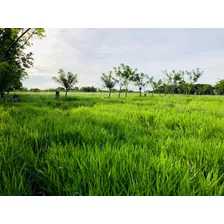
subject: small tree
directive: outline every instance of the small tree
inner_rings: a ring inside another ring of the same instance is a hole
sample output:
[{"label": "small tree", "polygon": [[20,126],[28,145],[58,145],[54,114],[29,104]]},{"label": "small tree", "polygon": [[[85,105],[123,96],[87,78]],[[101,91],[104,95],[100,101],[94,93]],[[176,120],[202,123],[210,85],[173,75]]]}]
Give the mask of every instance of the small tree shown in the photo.
[{"label": "small tree", "polygon": [[203,73],[203,71],[200,72],[200,70],[198,67],[195,72],[194,70],[191,71],[186,71],[186,75],[187,74],[189,78],[189,82],[187,86],[188,86],[188,94],[190,94],[194,84],[195,84],[202,75]]},{"label": "small tree", "polygon": [[147,85],[147,83],[145,79],[148,78],[147,74],[141,73],[140,74],[136,74],[134,78],[133,76],[133,80],[135,84],[135,87],[136,85],[139,89],[140,96],[141,96],[141,92],[143,88]]},{"label": "small tree", "polygon": [[165,95],[168,93],[170,93],[171,95],[172,91],[172,85],[173,77],[172,73],[168,73],[166,69],[165,71],[162,72],[166,75],[165,81],[164,79],[165,83],[164,81],[165,87]]},{"label": "small tree", "polygon": [[161,91],[161,90],[163,83],[162,79],[159,79],[156,84],[156,89],[158,94],[159,93],[160,95]]},{"label": "small tree", "polygon": [[73,87],[77,82],[78,84],[78,75],[76,74],[72,74],[74,73],[68,72],[66,75],[65,73],[61,68],[58,73],[59,73],[59,77],[53,77],[53,80],[58,83],[62,85],[65,89],[65,100],[67,97],[67,93],[69,89],[73,88]]},{"label": "small tree", "polygon": [[116,76],[118,79],[117,81],[119,85],[118,97],[120,98],[121,91],[123,87],[125,84],[125,80],[123,76],[122,75],[121,67],[119,65],[118,68],[114,67],[114,71]]},{"label": "small tree", "polygon": [[154,92],[157,87],[157,83],[154,81],[154,77],[153,76],[149,78],[147,82],[149,84],[150,84],[153,90],[152,91],[152,97],[154,94]]},{"label": "small tree", "polygon": [[133,82],[135,78],[137,73],[137,69],[133,69],[129,66],[124,64],[121,64],[122,72],[121,70],[121,75],[123,80],[123,84],[125,87],[125,97],[127,97],[128,87],[129,84],[132,80]]},{"label": "small tree", "polygon": [[111,91],[114,87],[117,81],[112,75],[112,70],[111,72],[110,70],[109,75],[107,75],[104,73],[102,74],[101,79],[104,83],[104,85],[107,89],[108,87],[109,93],[109,99],[111,95]]},{"label": "small tree", "polygon": [[179,87],[182,82],[183,82],[183,78],[184,72],[181,71],[177,72],[174,70],[171,71],[173,72],[168,73],[166,69],[164,72],[165,76],[166,74],[167,89],[170,94],[172,94],[180,92],[180,91]]}]

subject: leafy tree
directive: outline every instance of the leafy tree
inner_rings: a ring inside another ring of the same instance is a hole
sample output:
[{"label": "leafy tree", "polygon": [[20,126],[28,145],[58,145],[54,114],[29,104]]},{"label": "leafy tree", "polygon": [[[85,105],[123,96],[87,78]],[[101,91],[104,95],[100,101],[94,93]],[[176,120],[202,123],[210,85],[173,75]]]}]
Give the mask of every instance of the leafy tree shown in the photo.
[{"label": "leafy tree", "polygon": [[208,84],[194,84],[193,87],[192,91],[193,89],[193,91],[198,93],[200,95],[213,95],[214,93],[214,87],[212,85]]},{"label": "leafy tree", "polygon": [[0,64],[0,92],[4,92],[5,91],[9,92],[13,87],[14,86],[18,84],[21,80],[27,76],[27,73],[22,69],[16,66],[17,65],[10,64],[7,62],[3,62],[1,63]]},{"label": "leafy tree", "polygon": [[45,37],[45,30],[42,28],[1,28],[0,31],[0,63],[8,61],[13,62],[15,63],[21,67],[28,68],[33,65],[32,62],[33,58],[32,57],[32,52],[25,52],[26,48],[31,46],[33,44],[29,41],[34,37],[42,38]]},{"label": "leafy tree", "polygon": [[163,83],[162,79],[159,79],[156,84],[156,88],[158,93],[162,92],[161,91],[161,90]]},{"label": "leafy tree", "polygon": [[157,83],[154,81],[154,77],[152,76],[153,77],[149,77],[147,83],[150,84],[153,90],[152,91],[152,97],[154,95],[154,91],[155,91],[157,87]]},{"label": "leafy tree", "polygon": [[69,72],[66,74],[61,68],[58,73],[59,73],[59,77],[53,77],[53,80],[57,83],[61,84],[65,89],[65,100],[67,97],[67,93],[69,89],[72,89],[75,84],[78,83],[78,75],[76,74],[72,74],[74,73]]},{"label": "leafy tree", "polygon": [[204,93],[204,86],[200,85],[201,86],[197,86],[197,92],[200,94],[198,95],[203,95]]},{"label": "leafy tree", "polygon": [[208,95],[213,95],[214,93],[214,87],[211,85],[207,84],[203,84],[203,94]]},{"label": "leafy tree", "polygon": [[216,93],[220,95],[224,95],[224,79],[222,80],[220,80],[216,83],[215,88]]},{"label": "leafy tree", "polygon": [[107,75],[104,73],[102,74],[101,79],[104,83],[104,85],[107,89],[108,87],[109,93],[109,99],[111,95],[111,90],[113,89],[116,84],[117,80],[112,76],[112,70],[111,72],[110,70],[109,75]]},{"label": "leafy tree", "polygon": [[127,97],[128,87],[129,84],[132,80],[133,82],[137,74],[137,69],[133,69],[129,66],[124,64],[121,64],[121,68],[122,68],[121,74],[123,81],[123,82],[125,89],[125,97]]},{"label": "leafy tree", "polygon": [[184,79],[184,76],[179,82],[179,83],[178,87],[180,95],[181,94],[187,94],[188,84]]},{"label": "leafy tree", "polygon": [[136,85],[139,89],[140,96],[141,96],[141,92],[144,87],[148,84],[146,80],[148,77],[148,75],[143,73],[138,73],[140,74],[136,74],[134,78],[133,76],[133,80],[135,84],[135,87]]},{"label": "leafy tree", "polygon": [[173,89],[172,93],[180,93],[181,89],[179,87],[181,86],[179,85],[184,83],[183,80],[184,82],[183,76],[184,78],[184,72],[180,70],[181,71],[177,72],[175,70],[171,71],[173,72]]},{"label": "leafy tree", "polygon": [[26,49],[32,45],[31,40],[35,37],[41,38],[45,36],[44,33],[44,29],[40,28],[0,28],[0,86],[0,93],[9,90],[12,86],[20,81],[27,76],[25,69],[30,68],[33,64],[32,52],[28,52]]},{"label": "leafy tree", "polygon": [[169,93],[171,94],[172,90],[172,85],[173,77],[172,73],[168,73],[166,69],[165,71],[162,72],[166,75],[165,81],[164,79],[165,83],[165,96],[168,92]]},{"label": "leafy tree", "polygon": [[189,82],[187,86],[188,88],[188,94],[190,94],[194,84],[195,84],[202,75],[203,73],[204,72],[199,70],[201,69],[197,68],[196,71],[192,70],[193,71],[186,71],[186,75],[187,74],[189,78]]},{"label": "leafy tree", "polygon": [[177,72],[174,70],[171,71],[173,72],[168,73],[166,69],[164,72],[164,74],[165,74],[167,78],[166,79],[166,93],[169,92],[170,94],[179,93],[180,93],[181,89],[180,88],[181,83],[182,85],[184,84],[183,75],[184,77],[184,72],[182,71]]},{"label": "leafy tree", "polygon": [[[165,94],[169,92],[170,94],[179,93],[183,93],[188,94],[192,93],[195,83],[196,83],[203,73],[197,67],[196,71],[192,70],[193,71],[181,71],[177,72],[174,70],[173,69],[171,73],[167,72],[167,70],[163,71],[163,72],[166,76],[165,82],[166,82],[163,86],[165,93]],[[188,82],[184,79],[184,75],[186,74],[188,78]]]},{"label": "leafy tree", "polygon": [[120,96],[122,89],[125,84],[125,79],[123,75],[121,74],[123,74],[121,68],[121,66],[118,66],[118,68],[114,67],[114,71],[116,76],[118,79],[117,81],[119,85],[118,96],[120,99]]}]

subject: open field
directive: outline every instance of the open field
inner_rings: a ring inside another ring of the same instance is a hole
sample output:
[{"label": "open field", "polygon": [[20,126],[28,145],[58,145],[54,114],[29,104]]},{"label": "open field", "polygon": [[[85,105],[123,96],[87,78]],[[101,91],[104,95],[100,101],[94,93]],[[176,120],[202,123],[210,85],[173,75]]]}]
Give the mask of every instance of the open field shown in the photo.
[{"label": "open field", "polygon": [[68,93],[68,101],[64,101],[62,94],[60,100],[55,100],[54,93],[23,94],[19,93],[22,102],[16,103],[9,102],[0,106],[0,195],[224,195],[224,96],[186,96],[180,95],[168,96],[160,95],[141,97],[136,94],[129,94],[127,98],[118,99],[115,93],[109,101],[106,93],[94,94]]}]

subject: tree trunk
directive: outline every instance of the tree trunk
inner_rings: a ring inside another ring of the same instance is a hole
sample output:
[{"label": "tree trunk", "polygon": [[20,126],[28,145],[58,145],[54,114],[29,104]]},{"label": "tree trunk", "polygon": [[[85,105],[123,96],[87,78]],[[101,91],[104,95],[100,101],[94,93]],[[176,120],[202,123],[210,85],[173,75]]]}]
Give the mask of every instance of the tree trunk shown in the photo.
[{"label": "tree trunk", "polygon": [[141,89],[140,91],[140,98],[141,96]]},{"label": "tree trunk", "polygon": [[110,100],[111,93],[111,89],[109,89],[109,98]]},{"label": "tree trunk", "polygon": [[6,92],[1,92],[0,95],[0,100],[5,103],[7,101],[7,97],[5,93]]},{"label": "tree trunk", "polygon": [[128,90],[126,89],[125,97],[127,97],[127,94]]},{"label": "tree trunk", "polygon": [[67,99],[67,88],[65,94],[65,99]]}]

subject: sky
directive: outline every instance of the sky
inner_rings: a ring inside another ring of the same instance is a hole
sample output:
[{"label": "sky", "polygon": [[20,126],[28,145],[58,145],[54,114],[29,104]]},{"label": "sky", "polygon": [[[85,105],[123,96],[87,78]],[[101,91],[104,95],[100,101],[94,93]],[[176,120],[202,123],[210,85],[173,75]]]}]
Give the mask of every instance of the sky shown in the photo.
[{"label": "sky", "polygon": [[[130,29],[99,29],[78,29],[74,28],[64,29],[57,29],[46,29],[46,38],[41,40],[37,39],[33,39],[33,46],[28,49],[34,53],[34,66],[28,70],[29,78],[23,81],[23,86],[29,88],[38,88],[42,89],[53,88],[60,86],[53,81],[52,77],[57,75],[59,69],[63,69],[66,72],[70,72],[78,74],[78,87],[85,86],[89,86],[102,87],[103,84],[100,79],[102,73],[108,73],[114,66],[118,66],[122,63],[129,65],[133,68],[137,68],[139,72],[143,72],[157,80],[165,77],[162,71],[183,70],[190,70],[198,68],[204,72],[198,83],[204,83],[215,84],[220,79],[224,79],[224,29],[169,29],[171,28],[145,29],[136,28]],[[135,89],[133,85],[130,89]]]}]

